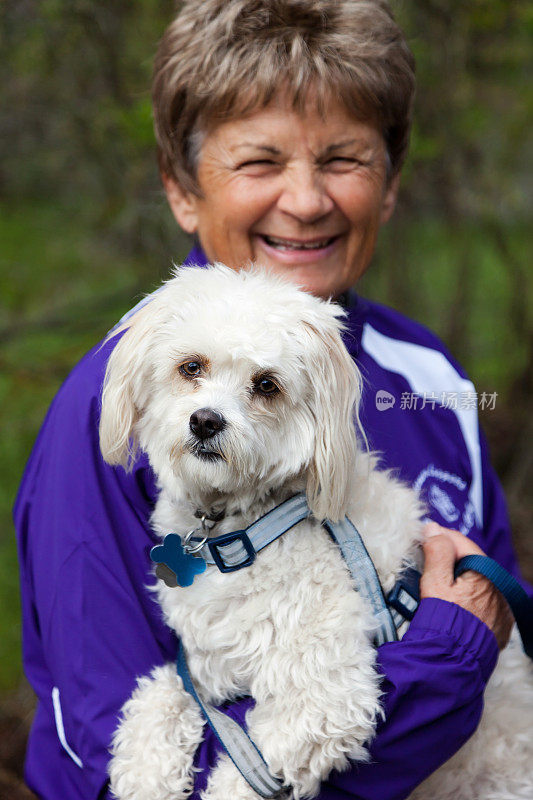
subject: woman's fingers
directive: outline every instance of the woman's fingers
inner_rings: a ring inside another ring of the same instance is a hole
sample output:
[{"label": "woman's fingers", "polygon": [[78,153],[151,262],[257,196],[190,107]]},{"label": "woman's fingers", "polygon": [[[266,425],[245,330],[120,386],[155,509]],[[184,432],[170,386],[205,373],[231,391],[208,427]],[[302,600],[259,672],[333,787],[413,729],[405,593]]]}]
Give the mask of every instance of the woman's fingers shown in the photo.
[{"label": "woman's fingers", "polygon": [[454,579],[454,566],[459,559],[470,554],[485,554],[476,544],[458,532],[443,528],[435,523],[429,523],[424,530],[426,540],[423,545],[425,564],[420,586],[421,597],[436,597],[459,605],[482,620],[495,634],[500,649],[507,644],[514,621],[510,610],[503,596],[487,578],[472,571],[468,571]]},{"label": "woman's fingers", "polygon": [[427,539],[423,546],[425,562],[424,570],[421,582],[421,591],[423,596],[424,586],[429,585],[435,589],[440,588],[449,588],[454,582],[453,573],[454,566],[457,559],[455,546],[452,540],[443,534],[439,534]]}]

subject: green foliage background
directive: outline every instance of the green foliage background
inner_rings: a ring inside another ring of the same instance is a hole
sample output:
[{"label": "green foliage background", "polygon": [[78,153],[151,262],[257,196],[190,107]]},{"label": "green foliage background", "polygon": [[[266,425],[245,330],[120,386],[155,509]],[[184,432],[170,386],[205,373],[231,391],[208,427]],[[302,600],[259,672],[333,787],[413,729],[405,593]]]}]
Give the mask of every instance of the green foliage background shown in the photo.
[{"label": "green foliage background", "polygon": [[[149,292],[189,248],[165,205],[155,163],[149,92],[152,59],[158,39],[174,12],[171,0],[6,0],[0,10],[2,105],[0,167],[0,419],[3,437],[0,473],[0,692],[12,692],[21,680],[17,569],[10,508],[25,462],[49,402],[72,365],[143,292]],[[480,391],[498,392],[497,409],[484,417],[496,465],[508,493],[517,543],[525,570],[532,578],[531,509],[532,368],[533,364],[531,198],[530,167],[533,94],[530,85],[533,6],[520,0],[398,0],[392,4],[406,30],[418,64],[418,97],[411,155],[405,170],[399,211],[383,232],[372,268],[362,282],[360,291],[394,306],[435,329],[470,372]]]}]

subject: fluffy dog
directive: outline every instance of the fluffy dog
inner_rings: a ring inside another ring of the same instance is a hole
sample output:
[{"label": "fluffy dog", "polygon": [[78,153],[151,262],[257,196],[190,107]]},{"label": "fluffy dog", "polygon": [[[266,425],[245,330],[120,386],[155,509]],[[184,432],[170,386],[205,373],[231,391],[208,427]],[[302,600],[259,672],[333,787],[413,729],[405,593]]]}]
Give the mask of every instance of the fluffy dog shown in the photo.
[{"label": "fluffy dog", "polygon": [[[340,520],[346,513],[362,534],[386,592],[391,589],[404,566],[417,562],[422,510],[416,493],[376,468],[376,460],[360,446],[356,432],[360,377],[340,338],[343,311],[257,269],[236,272],[219,265],[208,269],[182,268],[128,323],[109,360],[103,394],[100,439],[103,456],[109,463],[127,465],[139,447],[147,453],[161,489],[151,522],[157,532],[185,534],[198,526],[198,513],[218,520],[213,535],[244,528],[293,494],[305,491],[312,515],[260,552],[253,565],[225,575],[211,566],[188,587],[169,588],[160,581],[156,591],[167,622],[176,632],[186,649],[191,673],[203,700],[216,703],[248,693],[256,702],[247,719],[249,731],[271,769],[298,798],[315,796],[331,769],[346,769],[350,759],[364,761],[380,712],[380,689],[371,640],[376,621],[353,584],[340,552],[319,523],[323,519]],[[203,719],[171,663],[138,680],[138,687],[124,706],[114,741],[110,770],[112,790],[120,800],[180,800],[193,790],[193,756],[202,737]],[[510,649],[506,673],[493,679],[494,713],[484,729],[484,741],[476,745],[476,737],[416,792],[417,799],[532,798],[531,747],[524,757],[526,736],[506,719],[533,702],[523,687],[527,668],[518,646]],[[257,796],[227,757],[222,755],[210,777],[203,800],[256,800]],[[510,730],[514,730],[512,749],[505,753]]]}]

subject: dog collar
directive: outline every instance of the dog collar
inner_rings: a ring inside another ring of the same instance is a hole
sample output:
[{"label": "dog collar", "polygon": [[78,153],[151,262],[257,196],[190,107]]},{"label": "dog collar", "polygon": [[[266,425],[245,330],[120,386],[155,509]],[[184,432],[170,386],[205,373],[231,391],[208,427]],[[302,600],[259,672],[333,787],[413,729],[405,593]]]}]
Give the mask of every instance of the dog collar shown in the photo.
[{"label": "dog collar", "polygon": [[[299,522],[312,515],[304,493],[299,493],[277,506],[246,528],[211,538],[193,535],[197,532],[192,530],[183,540],[177,533],[166,534],[163,544],[152,548],[150,555],[152,560],[157,563],[156,574],[170,586],[186,587],[192,584],[196,575],[204,572],[208,565],[216,565],[221,572],[232,572],[251,565],[257,553],[274,541]],[[348,517],[336,523],[326,519],[321,523],[338,546],[353,579],[355,588],[363,595],[372,609],[377,622],[374,640],[379,644],[397,639],[396,627],[382,589],[377,572],[360,534]]]},{"label": "dog collar", "polygon": [[157,564],[156,573],[169,586],[174,587],[178,586],[184,587],[192,584],[196,575],[203,573],[209,565],[214,565],[222,572],[232,572],[251,565],[255,559],[256,554],[278,538],[299,522],[311,515],[305,495],[300,493],[290,498],[268,512],[245,529],[231,532],[208,538],[209,526],[202,525],[203,536],[196,535],[196,529],[188,533],[183,539],[176,533],[170,533],[165,536],[163,543],[152,548],[150,552],[151,559]]}]

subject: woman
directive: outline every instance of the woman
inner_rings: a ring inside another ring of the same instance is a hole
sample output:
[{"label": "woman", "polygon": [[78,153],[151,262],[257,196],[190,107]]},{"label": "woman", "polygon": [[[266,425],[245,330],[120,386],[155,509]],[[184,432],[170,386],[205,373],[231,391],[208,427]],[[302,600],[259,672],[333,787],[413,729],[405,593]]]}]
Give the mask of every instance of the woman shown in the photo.
[{"label": "woman", "polygon": [[[516,574],[503,498],[478,431],[475,409],[447,409],[434,401],[416,410],[399,401],[406,393],[470,392],[473,387],[432,334],[394,312],[346,293],[369,266],[379,228],[393,214],[401,168],[408,144],[414,86],[413,58],[384,0],[190,0],[165,34],[157,54],[154,84],[154,115],[162,176],[170,206],[181,227],[198,238],[188,263],[220,260],[237,269],[253,258],[321,296],[341,297],[348,307],[350,332],[346,342],[366,378],[362,420],[373,448],[383,451],[385,462],[426,494],[435,522],[458,528],[469,538],[437,529],[427,545],[422,603],[404,640],[379,648],[386,717],[371,748],[372,763],[329,778],[321,798],[402,798],[460,747],[478,725],[484,687],[511,627],[505,603],[484,579],[471,573],[453,582],[453,561],[480,547]],[[149,547],[156,541],[147,523],[157,490],[147,460],[140,456],[131,473],[104,465],[98,447],[99,397],[111,341],[92,350],[72,372],[53,403],[29,463],[15,508],[20,547],[26,671],[40,699],[26,757],[26,780],[41,798],[107,798],[107,750],[118,712],[139,675],[174,657],[176,645],[146,587],[150,582]],[[209,732],[198,754],[198,791],[204,786],[218,747]],[[226,709],[242,721],[250,701],[245,699]]]}]

